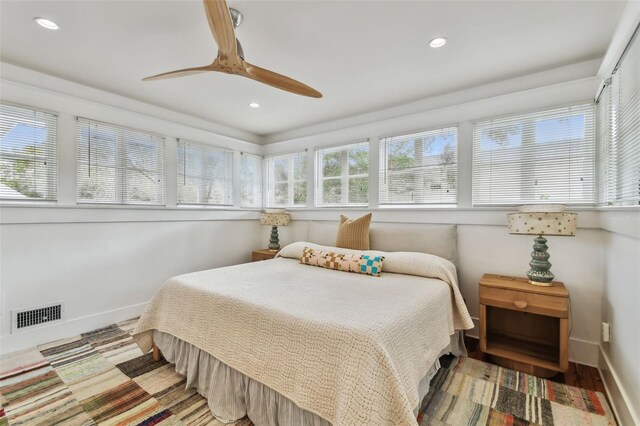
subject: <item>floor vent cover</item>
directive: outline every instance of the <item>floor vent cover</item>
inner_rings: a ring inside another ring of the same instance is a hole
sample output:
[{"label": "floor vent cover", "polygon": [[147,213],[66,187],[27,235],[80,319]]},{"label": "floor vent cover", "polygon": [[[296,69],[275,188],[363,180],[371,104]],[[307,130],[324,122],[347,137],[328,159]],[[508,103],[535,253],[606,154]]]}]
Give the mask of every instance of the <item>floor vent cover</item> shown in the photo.
[{"label": "floor vent cover", "polygon": [[61,320],[64,314],[64,303],[55,303],[57,304],[26,309],[12,311],[12,332],[20,331],[29,328]]}]

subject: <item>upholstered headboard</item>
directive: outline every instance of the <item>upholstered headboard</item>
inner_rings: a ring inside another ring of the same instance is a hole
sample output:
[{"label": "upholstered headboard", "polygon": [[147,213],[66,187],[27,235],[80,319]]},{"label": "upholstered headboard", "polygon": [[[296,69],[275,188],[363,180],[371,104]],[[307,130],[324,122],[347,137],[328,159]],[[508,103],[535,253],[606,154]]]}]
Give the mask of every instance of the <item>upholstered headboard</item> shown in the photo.
[{"label": "upholstered headboard", "polygon": [[[428,253],[445,258],[457,265],[457,225],[405,223],[372,222],[370,230],[370,244],[372,250],[389,251],[408,251]],[[309,242],[331,246],[335,245],[338,223],[337,221],[311,221],[309,225],[307,238]]]}]

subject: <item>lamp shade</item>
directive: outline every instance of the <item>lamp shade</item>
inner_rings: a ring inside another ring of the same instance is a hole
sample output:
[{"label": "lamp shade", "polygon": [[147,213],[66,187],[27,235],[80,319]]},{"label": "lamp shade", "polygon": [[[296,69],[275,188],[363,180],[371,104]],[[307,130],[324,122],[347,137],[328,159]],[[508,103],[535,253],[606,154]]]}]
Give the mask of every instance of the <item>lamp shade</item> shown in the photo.
[{"label": "lamp shade", "polygon": [[286,226],[290,221],[290,215],[287,213],[261,213],[260,218],[260,224],[264,225],[279,226]]},{"label": "lamp shade", "polygon": [[576,231],[577,223],[577,214],[563,211],[519,211],[521,212],[508,214],[508,229],[510,234],[539,235],[566,236],[574,236]]}]

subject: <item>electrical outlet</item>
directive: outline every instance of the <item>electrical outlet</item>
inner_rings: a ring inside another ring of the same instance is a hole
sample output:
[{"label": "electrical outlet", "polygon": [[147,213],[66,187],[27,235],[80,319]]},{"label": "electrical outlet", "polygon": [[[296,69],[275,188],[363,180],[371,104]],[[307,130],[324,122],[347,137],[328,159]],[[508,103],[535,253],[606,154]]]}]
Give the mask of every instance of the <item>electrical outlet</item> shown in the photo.
[{"label": "electrical outlet", "polygon": [[602,322],[602,341],[605,342],[609,342],[610,340],[610,332],[611,332],[610,328],[610,324],[607,322]]}]

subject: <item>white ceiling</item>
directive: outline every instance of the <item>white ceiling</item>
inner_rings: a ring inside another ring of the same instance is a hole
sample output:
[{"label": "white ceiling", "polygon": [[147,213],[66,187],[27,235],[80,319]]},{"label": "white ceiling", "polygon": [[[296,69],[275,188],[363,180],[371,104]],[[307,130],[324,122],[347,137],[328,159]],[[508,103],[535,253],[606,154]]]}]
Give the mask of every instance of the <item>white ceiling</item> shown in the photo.
[{"label": "white ceiling", "polygon": [[[142,83],[143,77],[167,70],[209,64],[217,52],[200,1],[4,1],[0,2],[0,60],[260,135],[267,135],[397,105],[436,95],[604,56],[625,3],[621,1],[325,1],[228,1],[246,17],[237,34],[249,62],[294,77],[324,93],[324,99],[311,99],[290,94],[239,77],[216,73]],[[60,25],[60,31],[46,31],[32,22],[35,16],[49,17]],[[442,49],[427,48],[427,42],[435,36],[446,36],[450,42]],[[259,110],[247,107],[252,100],[261,104]]]}]

